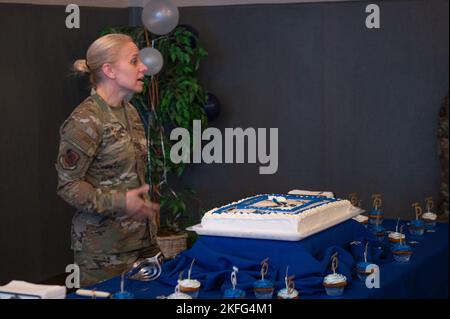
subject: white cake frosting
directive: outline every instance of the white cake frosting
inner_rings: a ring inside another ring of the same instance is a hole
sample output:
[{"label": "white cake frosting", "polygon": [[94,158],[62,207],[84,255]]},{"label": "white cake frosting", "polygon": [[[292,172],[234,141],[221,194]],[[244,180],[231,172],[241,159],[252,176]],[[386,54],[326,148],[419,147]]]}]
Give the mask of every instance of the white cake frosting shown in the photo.
[{"label": "white cake frosting", "polygon": [[405,235],[399,232],[393,232],[389,233],[388,237],[396,240],[403,239],[405,238]]},{"label": "white cake frosting", "polygon": [[167,295],[167,299],[192,299],[192,297],[184,293],[180,292],[175,292],[173,293],[168,296]]},{"label": "white cake frosting", "polygon": [[352,218],[355,220],[360,223],[368,222],[368,217],[360,214],[361,215],[358,215]]},{"label": "white cake frosting", "polygon": [[[362,211],[355,207],[347,200],[343,200],[332,197],[330,192],[309,192],[305,195],[300,191],[292,191],[287,194],[267,194],[252,196],[206,212],[202,219],[201,225],[205,229],[220,231],[230,230],[244,232],[279,234],[294,233],[302,235],[302,238],[327,228],[357,215]],[[310,195],[319,193],[327,196]]]},{"label": "white cake frosting", "polygon": [[336,284],[344,282],[348,281],[347,280],[346,276],[345,276],[341,274],[334,273],[326,276],[323,281],[324,284]]},{"label": "white cake frosting", "polygon": [[192,288],[196,288],[200,287],[201,283],[197,280],[193,279],[182,279],[184,280],[179,280],[178,282],[181,287]]},{"label": "white cake frosting", "polygon": [[295,289],[290,289],[288,292],[288,289],[284,288],[277,293],[277,296],[283,299],[292,299],[298,297],[299,294],[297,290]]},{"label": "white cake frosting", "polygon": [[425,219],[435,221],[437,219],[437,215],[435,213],[429,212],[427,212],[421,215],[422,219]]}]

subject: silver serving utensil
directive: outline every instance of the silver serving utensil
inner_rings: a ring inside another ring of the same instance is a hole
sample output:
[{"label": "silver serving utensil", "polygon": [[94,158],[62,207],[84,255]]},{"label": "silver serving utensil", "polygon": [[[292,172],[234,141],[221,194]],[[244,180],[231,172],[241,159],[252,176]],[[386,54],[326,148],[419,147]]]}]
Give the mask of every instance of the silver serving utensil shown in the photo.
[{"label": "silver serving utensil", "polygon": [[156,280],[160,275],[161,273],[162,255],[160,251],[158,254],[153,257],[147,258],[142,261],[135,263],[132,268],[127,274],[128,279],[143,281],[149,281]]}]

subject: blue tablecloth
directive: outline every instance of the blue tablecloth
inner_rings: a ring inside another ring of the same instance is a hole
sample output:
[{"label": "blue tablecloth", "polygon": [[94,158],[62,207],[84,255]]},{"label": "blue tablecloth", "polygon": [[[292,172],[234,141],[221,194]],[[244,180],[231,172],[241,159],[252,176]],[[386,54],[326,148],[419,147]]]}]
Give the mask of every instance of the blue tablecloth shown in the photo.
[{"label": "blue tablecloth", "polygon": [[[211,299],[222,298],[223,291],[231,286],[230,277],[233,265],[239,269],[237,276],[239,288],[246,290],[248,298],[253,298],[252,286],[254,281],[260,278],[260,264],[263,259],[269,258],[269,270],[266,277],[274,281],[277,289],[284,288],[285,267],[289,267],[289,275],[295,274],[295,286],[300,292],[300,298],[328,298],[322,286],[323,277],[330,273],[330,257],[337,251],[339,260],[337,272],[345,275],[349,280],[343,296],[333,298],[448,298],[448,224],[438,224],[434,233],[426,233],[418,240],[419,244],[413,247],[414,252],[409,263],[399,264],[392,259],[387,238],[380,244],[370,231],[354,220],[349,220],[333,227],[297,242],[208,236],[201,236],[191,248],[164,264],[162,274],[157,281],[145,282],[127,280],[125,289],[133,293],[136,298],[154,298],[161,295],[168,295],[173,292],[180,272],[184,270],[184,278],[194,257],[195,261],[191,276],[203,283],[198,298]],[[355,275],[355,263],[363,259],[363,246],[369,242],[369,253],[368,260],[380,266],[380,288],[367,288],[364,283],[358,280]],[[118,291],[120,286],[120,278],[116,277],[88,288],[112,292]],[[395,230],[395,221],[385,219],[383,226],[388,230]],[[68,298],[79,298],[72,293]]]}]

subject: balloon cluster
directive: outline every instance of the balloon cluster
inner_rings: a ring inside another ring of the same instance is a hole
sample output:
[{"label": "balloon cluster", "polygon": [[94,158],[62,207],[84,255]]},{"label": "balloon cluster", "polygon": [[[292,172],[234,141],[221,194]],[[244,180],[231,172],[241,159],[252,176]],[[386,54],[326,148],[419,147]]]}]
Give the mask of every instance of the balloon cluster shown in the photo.
[{"label": "balloon cluster", "polygon": [[[152,33],[158,35],[164,35],[172,31],[177,26],[179,18],[179,12],[177,7],[169,0],[150,0],[143,8],[141,19],[144,26]],[[143,63],[147,66],[148,71],[144,74],[152,76],[158,73],[162,68],[164,61],[161,53],[156,49],[152,47],[146,47],[140,51],[140,57]]]},{"label": "balloon cluster", "polygon": [[[150,0],[143,8],[141,19],[143,24],[147,30],[156,35],[164,35],[169,33],[178,25],[179,17],[179,12],[177,6],[173,4],[170,0]],[[153,47],[147,47],[140,50],[140,57],[142,61],[148,68],[146,75],[151,76],[158,74],[162,69],[164,62],[162,54],[158,50]],[[214,120],[219,114],[221,109],[219,100],[213,93],[207,93],[207,99],[203,107],[209,121]],[[198,38],[198,31],[187,25],[182,25],[180,26],[191,32],[194,36]],[[197,44],[196,40],[193,36],[190,40],[191,47],[195,48]]]}]

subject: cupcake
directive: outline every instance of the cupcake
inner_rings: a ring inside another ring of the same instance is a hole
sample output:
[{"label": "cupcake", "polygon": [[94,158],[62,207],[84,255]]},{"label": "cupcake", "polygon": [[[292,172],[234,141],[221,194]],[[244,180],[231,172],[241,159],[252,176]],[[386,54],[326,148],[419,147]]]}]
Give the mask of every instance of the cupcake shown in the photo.
[{"label": "cupcake", "polygon": [[254,285],[254,289],[255,297],[258,299],[271,299],[273,295],[274,289],[274,285],[272,281],[266,279],[263,279],[255,281]]},{"label": "cupcake", "polygon": [[284,288],[280,290],[279,290],[277,294],[277,299],[299,299],[299,292],[294,288]]},{"label": "cupcake", "polygon": [[385,228],[382,226],[378,224],[375,224],[371,226],[370,229],[372,232],[377,238],[379,242],[382,242],[384,240],[385,232]]},{"label": "cupcake", "polygon": [[410,246],[404,243],[396,243],[392,249],[392,252],[394,259],[398,262],[404,263],[409,262],[411,256],[413,252]]},{"label": "cupcake", "polygon": [[245,298],[245,291],[241,290],[242,289],[237,288],[237,276],[238,268],[234,266],[233,265],[233,270],[231,274],[231,278],[232,288],[227,289],[224,291],[224,295],[223,297],[227,299],[234,299]]},{"label": "cupcake", "polygon": [[295,275],[291,275],[291,276],[288,275],[288,271],[289,267],[286,268],[285,284],[285,288],[282,289],[278,291],[277,295],[277,299],[298,299],[299,297],[299,293],[295,288],[295,283],[294,278],[295,280]]},{"label": "cupcake", "polygon": [[359,214],[361,215],[358,215],[352,218],[361,224],[366,227],[368,226],[369,218],[366,216]]},{"label": "cupcake", "polygon": [[189,295],[180,291],[180,286],[179,282],[182,280],[179,280],[177,286],[175,286],[175,288],[174,293],[173,293],[166,297],[166,299],[191,299],[193,298]]},{"label": "cupcake", "polygon": [[356,270],[358,278],[362,281],[365,281],[367,277],[368,276],[374,272],[374,269],[367,269],[368,265],[369,266],[374,264],[364,261],[360,261],[362,262],[358,262],[356,266]]},{"label": "cupcake", "polygon": [[197,298],[200,288],[201,284],[198,280],[192,279],[184,279],[178,281],[180,292],[184,293],[188,295],[193,299]]},{"label": "cupcake", "polygon": [[256,298],[259,299],[271,299],[273,294],[274,289],[274,285],[273,282],[264,278],[266,274],[267,275],[269,267],[268,258],[265,258],[261,263],[261,272],[260,270],[261,279],[254,282],[254,293]]},{"label": "cupcake", "polygon": [[373,225],[377,223],[377,219],[378,221],[379,225],[380,224],[383,222],[384,218],[384,212],[380,211],[382,210],[374,209],[368,213],[369,223]]},{"label": "cupcake", "polygon": [[390,232],[388,236],[389,241],[391,244],[395,244],[405,240],[405,235],[401,233],[396,231],[397,232]]},{"label": "cupcake", "polygon": [[222,296],[226,299],[236,299],[245,298],[245,291],[242,290],[238,288],[229,288],[224,291],[224,296]]},{"label": "cupcake", "polygon": [[434,229],[436,225],[437,216],[435,213],[429,212],[427,212],[421,215],[421,219],[423,220],[424,224],[426,230],[432,230]]},{"label": "cupcake", "polygon": [[328,296],[339,296],[343,293],[344,289],[347,284],[347,279],[344,275],[335,273],[326,276],[323,281],[323,285],[325,288],[326,292]]},{"label": "cupcake", "polygon": [[409,225],[409,231],[412,236],[422,236],[424,232],[425,227],[425,223],[422,220],[418,219],[414,219],[416,220],[412,220]]},{"label": "cupcake", "polygon": [[173,293],[166,297],[168,299],[192,299],[192,297],[184,293],[177,291]]},{"label": "cupcake", "polygon": [[131,293],[127,291],[121,291],[113,294],[112,297],[114,299],[134,299],[134,295]]}]

